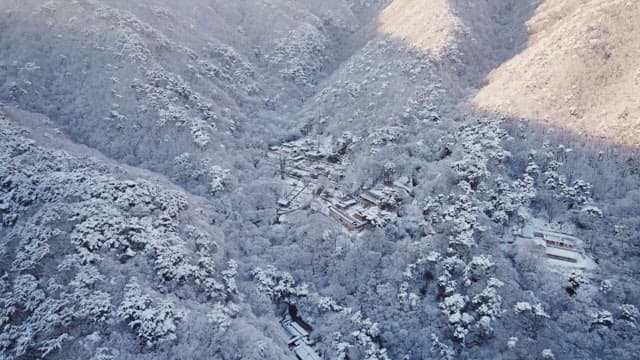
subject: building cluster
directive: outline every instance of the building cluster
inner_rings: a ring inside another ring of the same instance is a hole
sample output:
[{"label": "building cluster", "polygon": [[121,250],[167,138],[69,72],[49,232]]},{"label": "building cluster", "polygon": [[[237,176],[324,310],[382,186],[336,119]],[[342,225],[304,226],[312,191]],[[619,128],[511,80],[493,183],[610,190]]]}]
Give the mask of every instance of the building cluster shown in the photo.
[{"label": "building cluster", "polygon": [[346,170],[343,160],[348,150],[350,143],[346,137],[334,144],[330,138],[319,140],[305,138],[271,147],[267,157],[277,167],[281,178],[287,187],[286,195],[277,201],[279,218],[308,206],[312,209],[334,219],[350,230],[357,231],[385,224],[395,216],[393,210],[405,199],[414,195],[408,178],[394,179],[394,170],[392,166],[385,166],[383,183],[368,189],[364,189],[357,195],[349,195],[343,191],[340,184]]}]

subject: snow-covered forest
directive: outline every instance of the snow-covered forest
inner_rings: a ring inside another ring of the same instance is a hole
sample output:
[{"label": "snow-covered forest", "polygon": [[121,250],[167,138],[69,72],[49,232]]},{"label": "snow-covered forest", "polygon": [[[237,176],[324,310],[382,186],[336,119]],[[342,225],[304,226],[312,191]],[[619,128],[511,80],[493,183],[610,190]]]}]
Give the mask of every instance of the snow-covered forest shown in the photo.
[{"label": "snow-covered forest", "polygon": [[[618,29],[609,25],[640,14],[640,5],[630,1],[570,0],[555,8],[552,0],[274,0],[244,1],[0,0],[0,359],[635,359],[640,351],[640,204],[640,154],[637,144],[638,98],[627,95],[640,84],[640,74],[631,85],[623,74],[637,72],[637,49],[615,39]],[[518,80],[513,61],[552,41],[561,23],[563,44],[580,38],[579,53],[602,68],[595,81],[589,72],[572,71],[565,84],[541,85],[544,71],[565,60],[566,51],[547,50]],[[518,113],[517,97],[494,90],[510,76],[533,92],[546,92],[544,106],[555,99],[553,112],[537,117]],[[587,95],[594,82],[619,99],[604,106]],[[588,132],[592,116],[601,120],[598,131]],[[478,103],[488,98],[500,105],[492,110]],[[559,107],[570,120],[558,120]],[[639,37],[637,22],[628,29]]]}]

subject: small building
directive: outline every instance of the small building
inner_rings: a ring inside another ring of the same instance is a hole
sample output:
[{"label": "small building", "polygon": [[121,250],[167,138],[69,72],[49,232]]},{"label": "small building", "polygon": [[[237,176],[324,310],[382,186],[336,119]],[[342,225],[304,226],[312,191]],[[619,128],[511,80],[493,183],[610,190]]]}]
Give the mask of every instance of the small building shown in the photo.
[{"label": "small building", "polygon": [[301,161],[305,159],[305,156],[301,154],[294,156],[291,160],[295,162],[297,162]]},{"label": "small building", "polygon": [[312,347],[302,341],[298,341],[292,349],[293,352],[299,360],[320,360],[322,359]]},{"label": "small building", "polygon": [[281,199],[277,201],[277,203],[280,207],[284,207],[285,208],[289,207],[291,202],[290,201],[289,199]]},{"label": "small building", "polygon": [[319,151],[315,150],[313,150],[308,152],[307,151],[307,156],[311,159],[315,160],[319,160],[323,158],[324,156],[324,154]]},{"label": "small building", "polygon": [[578,239],[570,235],[556,232],[548,231],[537,230],[533,232],[533,237],[544,242],[547,247],[550,247],[575,251],[578,243]]},{"label": "small building", "polygon": [[407,197],[414,197],[415,195],[413,190],[407,186],[397,181],[393,183],[393,188],[400,191],[401,192]]},{"label": "small building", "polygon": [[318,171],[320,171],[324,173],[327,173],[329,170],[326,165],[322,164],[316,164],[315,166],[314,164],[314,169]]},{"label": "small building", "polygon": [[360,194],[361,201],[362,200],[366,207],[367,206],[380,206],[382,202],[380,197],[370,191],[365,191]]},{"label": "small building", "polygon": [[301,338],[309,336],[309,333],[301,326],[297,322],[293,321],[290,317],[285,317],[282,321],[282,325],[286,331],[291,337],[289,341],[289,345],[293,345],[296,342]]},{"label": "small building", "polygon": [[313,343],[309,337],[309,332],[299,323],[288,314],[282,319],[281,323],[290,338],[287,344],[298,360],[320,360],[322,359],[312,347]]},{"label": "small building", "polygon": [[573,236],[557,232],[542,230],[533,230],[533,239],[544,247],[546,256],[552,259],[573,263],[577,263],[581,255],[578,251],[577,247],[579,242],[579,240]]},{"label": "small building", "polygon": [[551,247],[546,247],[545,252],[546,256],[552,259],[573,263],[577,263],[580,256],[580,254],[575,251],[572,251],[559,248]]},{"label": "small building", "polygon": [[277,202],[278,206],[282,207],[283,208],[287,208],[291,206],[298,197],[300,197],[303,192],[307,189],[307,185],[293,184],[291,192],[290,192],[283,198],[278,200]]},{"label": "small building", "polygon": [[330,216],[342,223],[346,227],[351,230],[359,230],[364,227],[365,223],[356,219],[352,216],[341,210],[333,206],[329,206],[329,212]]},{"label": "small building", "polygon": [[361,221],[366,223],[367,221],[366,217],[361,211],[357,211],[353,213],[353,217],[357,220]]},{"label": "small building", "polygon": [[290,171],[290,175],[298,178],[302,178],[311,177],[312,174],[308,171],[302,169],[296,168],[295,168]]},{"label": "small building", "polygon": [[354,199],[346,199],[335,204],[336,206],[337,207],[342,210],[345,210],[357,204],[356,200]]},{"label": "small building", "polygon": [[541,226],[531,225],[527,225],[515,236],[533,243],[548,259],[553,261],[554,264],[580,268],[594,268],[597,266],[594,261],[584,254],[583,243],[580,239],[572,235],[547,229]]}]

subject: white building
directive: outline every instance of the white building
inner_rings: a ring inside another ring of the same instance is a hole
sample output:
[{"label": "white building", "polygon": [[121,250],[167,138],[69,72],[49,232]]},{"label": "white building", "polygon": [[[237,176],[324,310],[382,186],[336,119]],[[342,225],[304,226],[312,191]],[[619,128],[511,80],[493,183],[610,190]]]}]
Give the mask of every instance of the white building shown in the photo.
[{"label": "white building", "polygon": [[522,233],[517,236],[521,241],[531,241],[541,250],[548,259],[551,264],[581,268],[581,269],[592,268],[596,266],[593,260],[586,256],[584,253],[582,240],[573,235],[567,234],[537,226],[528,225],[523,229]]}]

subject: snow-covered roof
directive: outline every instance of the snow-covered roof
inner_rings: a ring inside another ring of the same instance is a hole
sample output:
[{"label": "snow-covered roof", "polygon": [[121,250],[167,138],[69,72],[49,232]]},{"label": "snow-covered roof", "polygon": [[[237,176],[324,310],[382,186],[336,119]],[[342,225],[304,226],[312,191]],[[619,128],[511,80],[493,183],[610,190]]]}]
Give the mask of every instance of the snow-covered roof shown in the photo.
[{"label": "snow-covered roof", "polygon": [[558,242],[573,246],[575,247],[578,243],[579,239],[574,236],[567,234],[552,231],[544,230],[534,230],[533,233],[534,237],[541,237],[547,240]]},{"label": "snow-covered roof", "polygon": [[352,206],[356,204],[357,202],[356,203],[355,199],[347,199],[336,203],[337,208],[338,207],[344,209]]},{"label": "snow-covered roof", "polygon": [[397,181],[393,183],[394,187],[403,191],[404,193],[405,191],[405,195],[410,196],[414,193],[413,192],[409,187],[405,185],[400,182]]},{"label": "snow-covered roof", "polygon": [[356,227],[359,227],[364,225],[364,223],[356,219],[352,216],[341,210],[333,206],[330,206],[330,211],[340,217],[340,218]]},{"label": "snow-covered roof", "polygon": [[368,190],[368,193],[380,199],[384,197],[384,195],[381,191],[382,189],[378,187]]},{"label": "snow-covered roof", "polygon": [[289,206],[290,202],[289,200],[283,199],[279,199],[281,200],[277,200],[279,201],[277,202],[279,206],[285,207]]},{"label": "snow-covered roof", "polygon": [[556,225],[546,224],[543,220],[533,218],[530,223],[525,226],[519,236],[521,240],[520,245],[529,242],[535,244],[544,250],[549,265],[556,266],[562,268],[571,267],[569,268],[591,269],[597,266],[594,261],[583,253],[582,240],[575,236],[549,228]]},{"label": "snow-covered roof", "polygon": [[293,348],[293,351],[300,360],[321,360],[321,357],[307,344],[301,341]]},{"label": "snow-covered roof", "polygon": [[554,247],[547,247],[545,250],[546,254],[551,258],[564,261],[577,262],[580,257],[580,254],[574,251],[567,250]]},{"label": "snow-covered roof", "polygon": [[296,168],[291,170],[291,174],[295,176],[304,177],[311,176],[311,173],[308,171],[301,169]]},{"label": "snow-covered roof", "polygon": [[380,198],[374,194],[369,191],[365,191],[360,194],[360,197],[365,200],[375,204],[379,204],[380,202]]},{"label": "snow-covered roof", "polygon": [[310,346],[312,343],[309,338],[309,332],[302,327],[299,323],[294,320],[288,315],[286,315],[281,322],[284,329],[291,337],[289,344],[293,353],[301,360],[321,360],[321,358],[314,349]]}]

